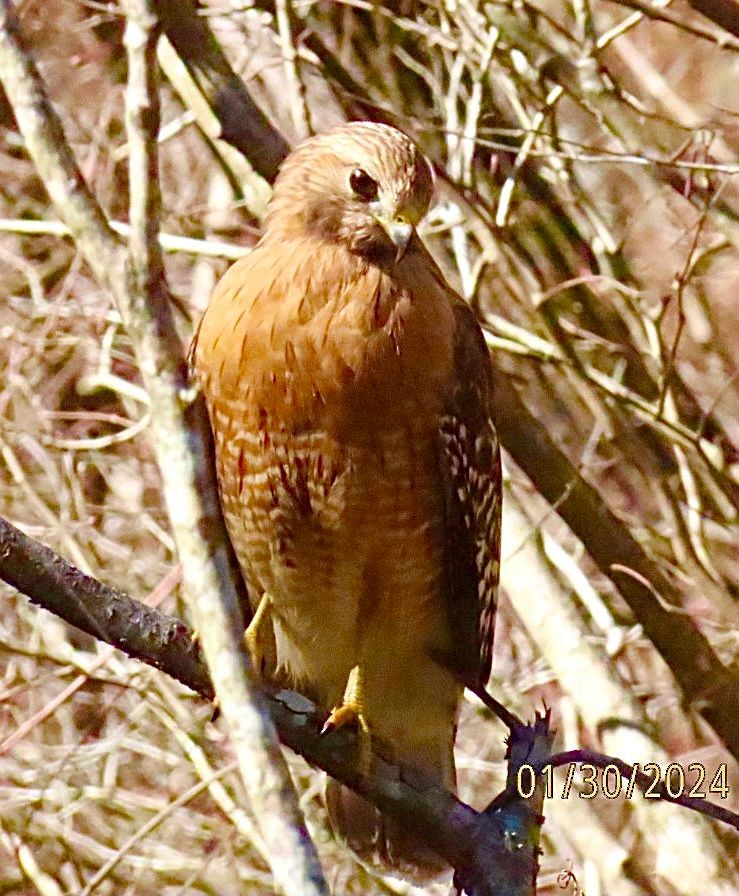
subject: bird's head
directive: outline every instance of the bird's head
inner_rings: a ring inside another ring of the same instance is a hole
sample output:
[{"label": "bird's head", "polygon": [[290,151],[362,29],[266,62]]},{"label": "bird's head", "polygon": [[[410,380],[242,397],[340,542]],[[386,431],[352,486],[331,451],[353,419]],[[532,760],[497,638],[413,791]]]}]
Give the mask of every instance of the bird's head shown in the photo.
[{"label": "bird's head", "polygon": [[383,266],[392,265],[402,258],[420,220],[427,211],[433,190],[433,178],[430,165],[413,142],[405,135],[390,126],[367,122],[355,122],[311,138],[299,146],[284,162],[276,182],[267,220],[267,232],[308,237],[345,245],[353,253]]}]

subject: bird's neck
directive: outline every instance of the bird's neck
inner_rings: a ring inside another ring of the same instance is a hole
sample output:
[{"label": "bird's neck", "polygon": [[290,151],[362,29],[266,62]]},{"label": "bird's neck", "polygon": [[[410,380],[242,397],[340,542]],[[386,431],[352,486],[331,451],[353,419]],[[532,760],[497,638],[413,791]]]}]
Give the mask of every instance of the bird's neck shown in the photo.
[{"label": "bird's neck", "polygon": [[285,232],[273,233],[259,247],[266,257],[281,257],[281,267],[274,287],[264,301],[272,304],[275,322],[289,329],[324,320],[329,328],[340,320],[343,326],[351,326],[366,336],[388,325],[401,294],[390,272],[385,271],[349,251],[344,245],[317,239],[299,232],[290,236]]}]

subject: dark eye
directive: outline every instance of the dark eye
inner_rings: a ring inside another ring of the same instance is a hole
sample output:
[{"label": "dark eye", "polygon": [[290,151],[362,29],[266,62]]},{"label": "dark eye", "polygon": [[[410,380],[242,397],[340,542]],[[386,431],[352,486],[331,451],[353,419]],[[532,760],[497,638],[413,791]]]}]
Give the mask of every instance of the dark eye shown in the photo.
[{"label": "dark eye", "polygon": [[351,173],[349,179],[349,186],[355,194],[365,202],[370,202],[376,199],[378,195],[378,183],[362,169],[356,168]]}]

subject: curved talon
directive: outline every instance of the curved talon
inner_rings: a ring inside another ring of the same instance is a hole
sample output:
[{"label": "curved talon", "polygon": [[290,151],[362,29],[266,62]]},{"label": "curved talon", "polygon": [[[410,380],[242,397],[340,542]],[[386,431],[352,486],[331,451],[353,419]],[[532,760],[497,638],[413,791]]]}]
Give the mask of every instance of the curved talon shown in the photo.
[{"label": "curved talon", "polygon": [[369,730],[360,708],[353,704],[343,703],[333,709],[323,726],[321,734],[326,734],[343,727],[354,726],[360,729],[364,729]]},{"label": "curved talon", "polygon": [[364,713],[362,672],[360,666],[355,666],[350,673],[342,702],[332,710],[322,728],[321,733],[323,735],[347,726],[356,726],[357,732],[358,770],[360,774],[367,775],[371,771],[372,757],[372,739],[371,732]]}]

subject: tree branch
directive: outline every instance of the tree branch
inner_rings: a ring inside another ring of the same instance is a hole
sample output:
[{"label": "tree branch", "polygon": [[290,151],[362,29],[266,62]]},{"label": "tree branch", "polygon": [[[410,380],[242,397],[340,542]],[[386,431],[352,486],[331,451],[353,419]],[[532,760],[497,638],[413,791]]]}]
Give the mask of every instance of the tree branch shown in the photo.
[{"label": "tree branch", "polygon": [[710,724],[735,757],[739,759],[739,675],[722,664],[709,642],[686,614],[675,611],[682,604],[679,594],[624,525],[616,518],[598,492],[555,445],[544,426],[528,409],[508,377],[496,368],[494,392],[495,416],[501,442],[520,467],[583,543],[600,570],[612,580],[668,666],[682,690],[687,704]]},{"label": "tree branch", "polygon": [[50,197],[69,227],[77,244],[99,280],[107,285],[114,277],[122,275],[124,255],[115,235],[108,226],[105,216],[81,174],[67,141],[60,119],[47,97],[41,77],[32,59],[22,47],[19,23],[10,0],[0,0],[0,80],[11,105],[28,152]]},{"label": "tree branch", "polygon": [[739,5],[736,0],[687,0],[690,6],[734,36],[739,37]]},{"label": "tree branch", "polygon": [[248,660],[242,642],[244,625],[219,508],[212,461],[210,429],[202,402],[189,399],[186,365],[175,329],[157,241],[159,203],[155,146],[159,123],[154,64],[156,18],[148,0],[128,0],[126,40],[128,55],[127,125],[130,148],[131,227],[128,253],[118,244],[80,173],[36,67],[20,45],[18,22],[10,0],[0,0],[0,77],[30,155],[58,211],[99,281],[111,290],[135,349],[138,365],[151,401],[152,434],[174,536],[183,569],[184,590],[191,616],[199,632],[238,758],[241,774],[269,852],[273,873],[281,890],[301,896],[323,896],[328,892],[315,851],[307,833],[287,767],[278,745],[273,723],[257,686],[248,677]]},{"label": "tree branch", "polygon": [[241,80],[233,70],[204,18],[198,15],[193,0],[156,0],[155,4],[167,37],[187,66],[204,97],[213,110],[221,124],[221,132],[218,136],[238,149],[260,175],[270,182],[274,180],[279,166],[289,150],[289,146],[282,135],[272,124],[255,102]]},{"label": "tree branch", "polygon": [[[328,896],[328,889],[314,846],[308,834],[287,765],[277,743],[276,731],[258,685],[248,673],[249,664],[242,640],[244,624],[238,603],[225,597],[219,583],[201,590],[203,573],[207,568],[206,544],[197,536],[201,556],[196,559],[182,537],[190,541],[192,533],[179,531],[178,546],[183,565],[189,614],[195,625],[229,731],[247,794],[268,852],[270,866],[279,890],[297,896]],[[124,39],[128,58],[128,81],[126,97],[131,229],[129,240],[129,298],[144,326],[140,330],[140,345],[154,341],[152,356],[161,348],[162,334],[168,341],[174,334],[158,236],[160,206],[157,141],[160,120],[156,66],[157,20],[151,0],[124,0],[127,22]],[[186,455],[186,469],[161,469],[165,480],[175,472],[166,490],[171,497],[178,494],[178,503],[169,510],[176,531],[178,522],[182,482],[195,484],[196,473]],[[160,400],[171,402],[176,396],[167,382]],[[171,452],[166,461],[176,462]]]},{"label": "tree branch", "polygon": [[[358,772],[355,734],[342,729],[328,736],[320,734],[324,720],[309,700],[293,692],[272,688],[267,689],[267,702],[281,741],[310,762],[367,798],[380,809],[400,818],[457,870],[457,883],[473,896],[533,896],[543,793],[540,786],[528,801],[506,792],[480,814],[415,770],[390,764],[377,743],[372,775],[364,776]],[[27,596],[36,605],[49,610],[76,627],[169,674],[207,699],[212,699],[214,691],[188,624],[148,608],[121,592],[80,572],[56,553],[0,518],[0,578]],[[543,764],[550,750],[549,716],[539,717],[533,726],[517,726],[510,737],[508,782],[515,781],[520,764]]]},{"label": "tree branch", "polygon": [[[471,896],[531,896],[535,871],[544,792],[541,777],[529,800],[519,798],[517,782],[518,769],[527,764],[537,775],[544,767],[589,762],[602,768],[610,764],[643,789],[653,784],[651,777],[619,759],[585,749],[552,755],[548,713],[538,717],[533,725],[516,724],[509,737],[507,784],[484,811],[479,813],[413,769],[391,764],[376,741],[372,774],[365,776],[358,772],[355,734],[342,728],[328,736],[321,734],[324,719],[309,700],[294,692],[268,686],[267,701],[281,741],[312,764],[358,792],[383,811],[401,819],[455,868],[455,883]],[[185,622],[149,608],[112,587],[80,572],[55,552],[0,518],[0,577],[35,603],[83,631],[166,673],[210,700],[214,692],[191,629]],[[653,789],[660,798],[713,818],[739,830],[739,816],[724,807],[687,797],[672,797],[663,785]]]}]

